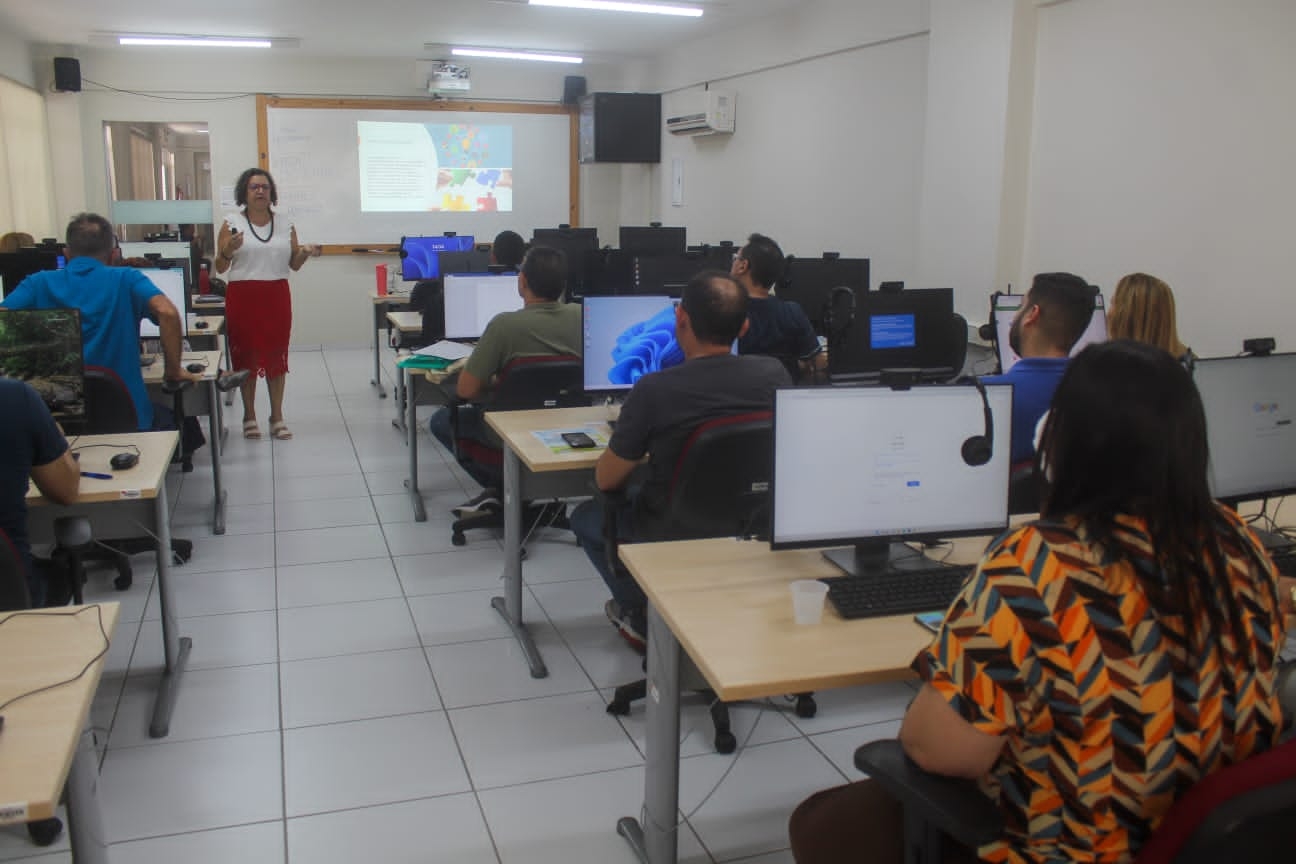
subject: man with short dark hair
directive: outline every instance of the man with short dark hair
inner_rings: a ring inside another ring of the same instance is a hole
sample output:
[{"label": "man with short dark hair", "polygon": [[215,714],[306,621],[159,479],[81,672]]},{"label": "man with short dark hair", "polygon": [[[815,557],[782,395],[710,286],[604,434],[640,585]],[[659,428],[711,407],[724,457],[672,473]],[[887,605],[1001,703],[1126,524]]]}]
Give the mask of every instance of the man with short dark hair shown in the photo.
[{"label": "man with short dark hair", "polygon": [[1049,408],[1055,390],[1066,368],[1070,352],[1088,327],[1094,310],[1096,290],[1080,277],[1067,273],[1037,274],[1010,326],[1010,345],[1021,359],[1005,374],[983,377],[984,384],[1013,384],[1013,399],[1011,461],[1017,463],[1029,461],[1034,456],[1034,431],[1039,420]]},{"label": "man with short dark hair", "polygon": [[[461,400],[478,400],[487,393],[495,377],[514,359],[531,356],[563,355],[578,356],[582,354],[580,305],[560,303],[566,280],[565,257],[561,251],[546,247],[533,247],[524,257],[518,277],[518,291],[525,303],[522,309],[498,314],[489,323],[458,376],[455,393]],[[484,506],[499,506],[501,474],[499,467],[470,459],[464,462],[465,470],[484,487],[484,492],[458,510],[469,510]],[[475,406],[460,406],[458,410],[458,437],[497,450],[500,443],[487,431]],[[429,424],[432,433],[447,449],[454,450],[449,408],[441,408],[431,418]]]},{"label": "man with short dark hair", "polygon": [[505,230],[497,234],[491,246],[491,263],[513,270],[519,269],[526,253],[526,244],[522,236],[512,230]]},{"label": "man with short dark hair", "polygon": [[[618,514],[618,525],[624,539],[634,539],[634,521],[661,513],[666,505],[671,478],[689,436],[703,423],[716,418],[772,409],[775,389],[792,383],[782,364],[774,357],[731,355],[731,344],[749,329],[747,293],[731,275],[718,271],[704,271],[689,281],[675,315],[676,338],[686,358],[682,364],[640,377],[627,396],[608,446],[597,462],[595,480],[601,490],[623,489],[646,453],[649,457],[648,479],[631,497],[629,510]],[[572,529],[614,596],[605,607],[609,618],[630,644],[642,648],[646,609],[645,596],[628,573],[608,571],[602,528],[605,514],[597,500],[579,505],[570,518]]]},{"label": "man with short dark hair", "polygon": [[762,354],[797,360],[807,369],[820,364],[823,357],[818,339],[806,314],[799,304],[781,299],[770,293],[784,272],[785,258],[777,243],[765,235],[754,233],[749,236],[747,243],[734,257],[730,273],[744,288],[749,296],[748,315],[750,325],[747,331],[739,340],[739,352],[743,354]]}]

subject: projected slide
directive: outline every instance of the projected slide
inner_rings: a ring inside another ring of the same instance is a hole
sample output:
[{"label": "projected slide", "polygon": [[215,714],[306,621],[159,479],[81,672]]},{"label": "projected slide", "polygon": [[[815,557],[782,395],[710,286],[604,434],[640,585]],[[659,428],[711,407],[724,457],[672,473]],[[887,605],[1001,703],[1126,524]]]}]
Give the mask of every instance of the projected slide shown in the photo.
[{"label": "projected slide", "polygon": [[509,212],[513,211],[512,127],[507,125],[447,124],[371,121],[357,121],[361,212]]}]

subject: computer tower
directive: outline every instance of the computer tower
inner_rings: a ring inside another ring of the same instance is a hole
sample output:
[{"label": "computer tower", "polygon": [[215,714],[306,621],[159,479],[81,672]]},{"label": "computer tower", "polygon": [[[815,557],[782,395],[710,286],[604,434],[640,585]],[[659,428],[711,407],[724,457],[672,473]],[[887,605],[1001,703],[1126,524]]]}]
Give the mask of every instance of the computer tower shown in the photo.
[{"label": "computer tower", "polygon": [[607,162],[636,163],[659,163],[661,159],[661,140],[663,132],[661,113],[661,99],[659,94],[598,92],[585,95],[580,101],[579,135],[579,156],[582,163]]}]

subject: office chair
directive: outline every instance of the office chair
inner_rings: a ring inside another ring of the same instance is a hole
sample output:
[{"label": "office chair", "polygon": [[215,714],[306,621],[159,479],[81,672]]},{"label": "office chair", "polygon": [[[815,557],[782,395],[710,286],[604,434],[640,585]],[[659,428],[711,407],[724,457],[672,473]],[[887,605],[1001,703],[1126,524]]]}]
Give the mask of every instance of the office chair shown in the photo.
[{"label": "office chair", "polygon": [[966,363],[968,343],[968,325],[966,319],[958,313],[952,313],[948,334],[948,341],[944,347],[945,352],[941,365],[946,366],[953,370],[952,377],[956,377],[961,374]]},{"label": "office chair", "polygon": [[[1267,751],[1222,769],[1198,781],[1171,808],[1134,859],[1135,864],[1213,864],[1226,860],[1264,862],[1286,860],[1296,846],[1296,738]],[[868,743],[856,750],[855,765],[879,783],[904,807],[905,864],[936,864],[941,861],[941,845],[947,837],[970,849],[992,841],[1003,834],[1003,820],[997,806],[982,794],[975,782],[929,774],[907,758],[898,740],[888,739]],[[1293,674],[1292,663],[1279,669],[1280,693]],[[1288,717],[1296,706],[1284,704]]]},{"label": "office chair", "polygon": [[[509,411],[547,408],[588,406],[590,402],[583,390],[582,360],[568,355],[545,355],[515,358],[501,370],[492,399],[479,407],[491,411]],[[503,453],[501,448],[483,446],[479,441],[458,438],[458,409],[462,403],[455,403],[450,406],[456,460],[464,465],[474,462],[502,471]],[[503,511],[486,509],[458,518],[452,524],[452,545],[459,546],[466,544],[465,531],[480,528],[503,529]],[[537,508],[524,504],[524,534],[551,513],[546,507]],[[551,525],[560,528],[568,527],[565,515],[554,513]]]},{"label": "office chair", "polygon": [[[744,536],[753,532],[762,520],[768,520],[768,493],[772,470],[772,412],[762,411],[708,420],[696,428],[687,440],[675,466],[665,510],[657,519],[636,518],[635,542]],[[727,706],[715,698],[690,663],[681,680],[693,680],[711,703],[711,715],[715,730],[714,747],[720,753],[732,753],[736,747]],[[623,492],[599,492],[605,516],[604,535],[608,567],[614,572],[623,572],[618,556],[617,514],[627,501]],[[646,696],[646,678],[617,688],[606,710],[611,715],[627,715],[633,702]],[[796,694],[796,714],[801,717],[813,717],[818,709],[811,693]]]},{"label": "office chair", "polygon": [[416,282],[410,293],[408,309],[422,313],[423,328],[421,336],[423,345],[432,344],[444,338],[444,290],[441,280],[424,280]]}]

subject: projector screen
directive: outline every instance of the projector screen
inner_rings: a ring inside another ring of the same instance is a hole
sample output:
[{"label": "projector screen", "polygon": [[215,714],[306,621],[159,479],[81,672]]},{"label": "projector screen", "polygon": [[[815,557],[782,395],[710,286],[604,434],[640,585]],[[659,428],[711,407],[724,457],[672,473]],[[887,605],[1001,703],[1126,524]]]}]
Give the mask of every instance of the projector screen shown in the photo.
[{"label": "projector screen", "polygon": [[575,170],[572,160],[572,114],[566,106],[480,103],[381,102],[381,107],[368,107],[364,100],[295,100],[260,97],[265,113],[263,152],[278,189],[278,212],[292,218],[302,242],[359,247],[395,246],[402,236],[441,235],[447,230],[488,240],[503,229],[526,231],[539,225],[577,224]]}]

